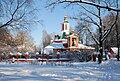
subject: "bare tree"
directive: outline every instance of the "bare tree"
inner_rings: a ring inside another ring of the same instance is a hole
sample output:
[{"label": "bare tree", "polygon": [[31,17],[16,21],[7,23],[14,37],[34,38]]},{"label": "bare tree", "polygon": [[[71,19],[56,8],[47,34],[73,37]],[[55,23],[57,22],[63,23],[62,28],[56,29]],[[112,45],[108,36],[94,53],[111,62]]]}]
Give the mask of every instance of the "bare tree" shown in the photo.
[{"label": "bare tree", "polygon": [[35,51],[34,46],[35,46],[34,43],[32,36],[26,32],[22,31],[20,31],[16,34],[18,35],[14,38],[14,46],[12,46],[18,48],[17,52],[18,51],[19,51],[23,53],[28,52],[28,51],[31,52]]},{"label": "bare tree", "polygon": [[52,39],[50,34],[48,34],[46,30],[43,30],[42,40],[42,44],[43,48],[50,44]]},{"label": "bare tree", "polygon": [[19,41],[17,40],[16,42],[15,36],[10,34],[12,33],[10,32],[14,33],[12,32],[23,31],[27,31],[31,30],[33,24],[38,23],[40,22],[41,24],[41,20],[38,20],[36,16],[36,14],[38,11],[37,7],[36,9],[34,5],[34,0],[0,0],[0,31],[3,31],[0,34],[1,37],[5,37],[0,39],[1,44],[7,45],[6,46],[11,48],[16,47],[19,45],[23,44],[21,42],[23,41],[20,41],[21,39]]},{"label": "bare tree", "polygon": [[89,44],[93,43],[93,40],[87,28],[89,25],[90,27],[90,23],[83,21],[77,21],[78,22],[76,27],[75,25],[75,28],[76,34],[80,35],[79,41],[80,39],[81,41],[81,42],[87,45],[91,45]]},{"label": "bare tree", "polygon": [[[73,4],[73,5],[77,5],[83,8],[86,12],[82,14],[84,15],[83,17],[85,18],[80,18],[80,20],[83,20],[90,23],[94,24],[99,30],[99,40],[97,39],[96,38],[93,33],[90,29],[91,28],[87,27],[88,30],[92,36],[96,43],[99,47],[100,54],[99,63],[101,63],[103,54],[103,42],[109,34],[116,23],[117,22],[118,14],[118,13],[120,10],[118,7],[118,0],[109,0],[111,1],[107,0],[102,0],[104,1],[100,0],[52,0],[48,6],[49,8],[49,6],[53,8],[59,4],[66,3],[66,7],[67,7]],[[103,23],[102,18],[106,11],[108,14],[110,11],[114,11],[116,14],[116,15],[113,22],[109,28],[104,32],[102,31],[104,31],[103,28],[104,27]],[[103,12],[104,10],[104,14]],[[89,12],[89,16],[88,14]],[[76,17],[75,19],[77,19]]]},{"label": "bare tree", "polygon": [[9,30],[11,28],[23,29],[21,28],[28,29],[28,25],[29,27],[31,23],[32,24],[36,22],[39,22],[39,20],[35,20],[35,13],[37,10],[38,9],[34,8],[32,4],[33,4],[33,0],[0,0],[0,14],[1,12],[0,17],[0,28],[6,27],[8,28],[9,26]]},{"label": "bare tree", "polygon": [[[112,11],[116,11],[117,12],[117,11],[120,11],[120,9],[115,7],[111,7],[111,5],[113,5],[114,4],[115,0],[103,0],[103,1],[101,0],[103,2],[105,3],[103,5],[98,3],[100,0],[47,0],[47,3],[49,3],[47,7],[51,6],[53,8],[59,4],[61,4],[61,3],[68,3],[68,5],[67,6],[71,5],[71,4],[76,4],[76,3],[83,3],[83,4],[91,5],[91,6],[99,7],[99,8],[107,9],[109,12],[111,9]],[[110,3],[110,4],[109,3]],[[109,5],[108,5],[109,4]]]},{"label": "bare tree", "polygon": [[[107,44],[106,43],[105,47],[118,47],[119,49],[120,45],[120,32],[119,34],[120,30],[119,26],[120,28],[120,22],[119,24],[120,20],[120,15],[118,15],[117,23],[116,23],[108,36],[105,41]],[[103,23],[106,27],[105,30],[111,25],[113,21],[110,20],[114,20],[115,14],[113,13],[111,13],[109,14],[103,18]],[[108,44],[108,42],[109,42],[109,43]],[[119,51],[118,52],[119,54]]]},{"label": "bare tree", "polygon": [[12,44],[11,43],[13,38],[12,37],[12,36],[9,31],[5,28],[1,28],[0,31],[0,49],[3,49],[3,52],[5,48],[6,50],[6,48],[11,46]]}]

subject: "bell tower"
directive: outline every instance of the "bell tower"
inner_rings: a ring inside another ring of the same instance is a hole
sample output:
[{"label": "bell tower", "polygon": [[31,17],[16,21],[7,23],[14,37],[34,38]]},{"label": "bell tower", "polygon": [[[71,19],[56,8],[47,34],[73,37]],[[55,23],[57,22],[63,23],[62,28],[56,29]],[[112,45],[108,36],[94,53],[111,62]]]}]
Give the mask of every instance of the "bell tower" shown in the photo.
[{"label": "bell tower", "polygon": [[67,18],[68,17],[64,16],[64,22],[62,24],[62,34],[65,33],[67,37],[68,35],[69,37],[70,28],[70,24],[67,20]]}]

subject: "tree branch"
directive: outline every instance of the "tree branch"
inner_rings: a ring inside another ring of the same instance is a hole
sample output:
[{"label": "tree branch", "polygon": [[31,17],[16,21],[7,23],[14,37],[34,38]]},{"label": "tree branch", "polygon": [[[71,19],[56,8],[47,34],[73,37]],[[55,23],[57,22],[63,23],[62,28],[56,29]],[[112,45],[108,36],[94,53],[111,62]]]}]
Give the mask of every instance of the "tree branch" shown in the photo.
[{"label": "tree branch", "polygon": [[106,31],[103,35],[102,39],[100,40],[102,41],[106,40],[105,39],[109,34],[116,23],[118,18],[118,12],[117,12],[115,20],[109,29],[107,30]]},{"label": "tree branch", "polygon": [[[14,19],[14,17],[18,10],[25,4],[27,0],[26,0],[22,3],[20,4],[19,0],[17,0],[17,3],[16,8],[13,12],[13,14],[10,10],[11,10],[11,7],[13,3],[13,1],[11,1],[10,7],[9,13],[10,11],[11,17],[11,19],[7,21],[7,22],[0,26],[0,28],[2,28],[6,26],[10,26],[11,23],[16,22],[20,19],[23,18],[24,14],[25,16],[25,11],[18,19]],[[5,3],[7,4],[6,1]]]},{"label": "tree branch", "polygon": [[50,6],[56,3],[58,4],[59,3],[66,3],[64,2],[69,3],[85,3],[86,4],[95,6],[101,8],[107,9],[109,12],[109,10],[116,11],[120,11],[120,9],[118,8],[116,8],[105,6],[91,2],[82,0],[57,0],[57,1],[50,4],[48,5]]},{"label": "tree branch", "polygon": [[100,43],[99,42],[91,31],[89,27],[87,25],[86,27],[91,35],[92,37],[99,46]]},{"label": "tree branch", "polygon": [[99,16],[94,13],[90,11],[82,5],[81,4],[77,4],[80,6],[88,12],[93,15],[97,17],[97,18],[101,18]]}]

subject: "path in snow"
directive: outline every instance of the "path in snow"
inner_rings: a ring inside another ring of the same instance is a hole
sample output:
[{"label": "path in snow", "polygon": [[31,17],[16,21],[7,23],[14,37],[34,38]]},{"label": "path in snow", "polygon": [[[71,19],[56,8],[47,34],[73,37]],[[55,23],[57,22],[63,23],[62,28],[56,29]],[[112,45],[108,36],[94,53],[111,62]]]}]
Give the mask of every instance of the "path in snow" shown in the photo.
[{"label": "path in snow", "polygon": [[119,67],[120,69],[120,63],[115,61],[107,61],[109,62],[105,62],[99,65],[99,64],[92,62],[75,63],[74,62],[72,66],[68,65],[66,66],[65,64],[55,65],[49,65],[43,64],[44,65],[37,64],[39,65],[34,65],[26,63],[12,64],[10,64],[0,63],[0,81],[120,81],[120,72]]}]

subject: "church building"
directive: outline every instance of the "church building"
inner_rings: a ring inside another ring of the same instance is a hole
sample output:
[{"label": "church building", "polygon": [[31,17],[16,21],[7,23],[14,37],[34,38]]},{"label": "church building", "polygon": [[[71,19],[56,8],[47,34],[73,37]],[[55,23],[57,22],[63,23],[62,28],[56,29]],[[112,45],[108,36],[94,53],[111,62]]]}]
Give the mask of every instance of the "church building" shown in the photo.
[{"label": "church building", "polygon": [[[88,48],[89,47],[82,44],[81,43],[78,39],[79,37],[79,35],[75,34],[74,30],[70,31],[70,23],[68,21],[66,16],[64,16],[64,20],[61,27],[61,34],[59,35],[55,35],[54,39],[52,43],[46,47],[45,48],[45,49],[49,49],[53,51],[51,52],[55,52],[59,50],[61,51],[72,50],[76,50]],[[89,46],[90,50],[92,47],[90,48]]]}]

